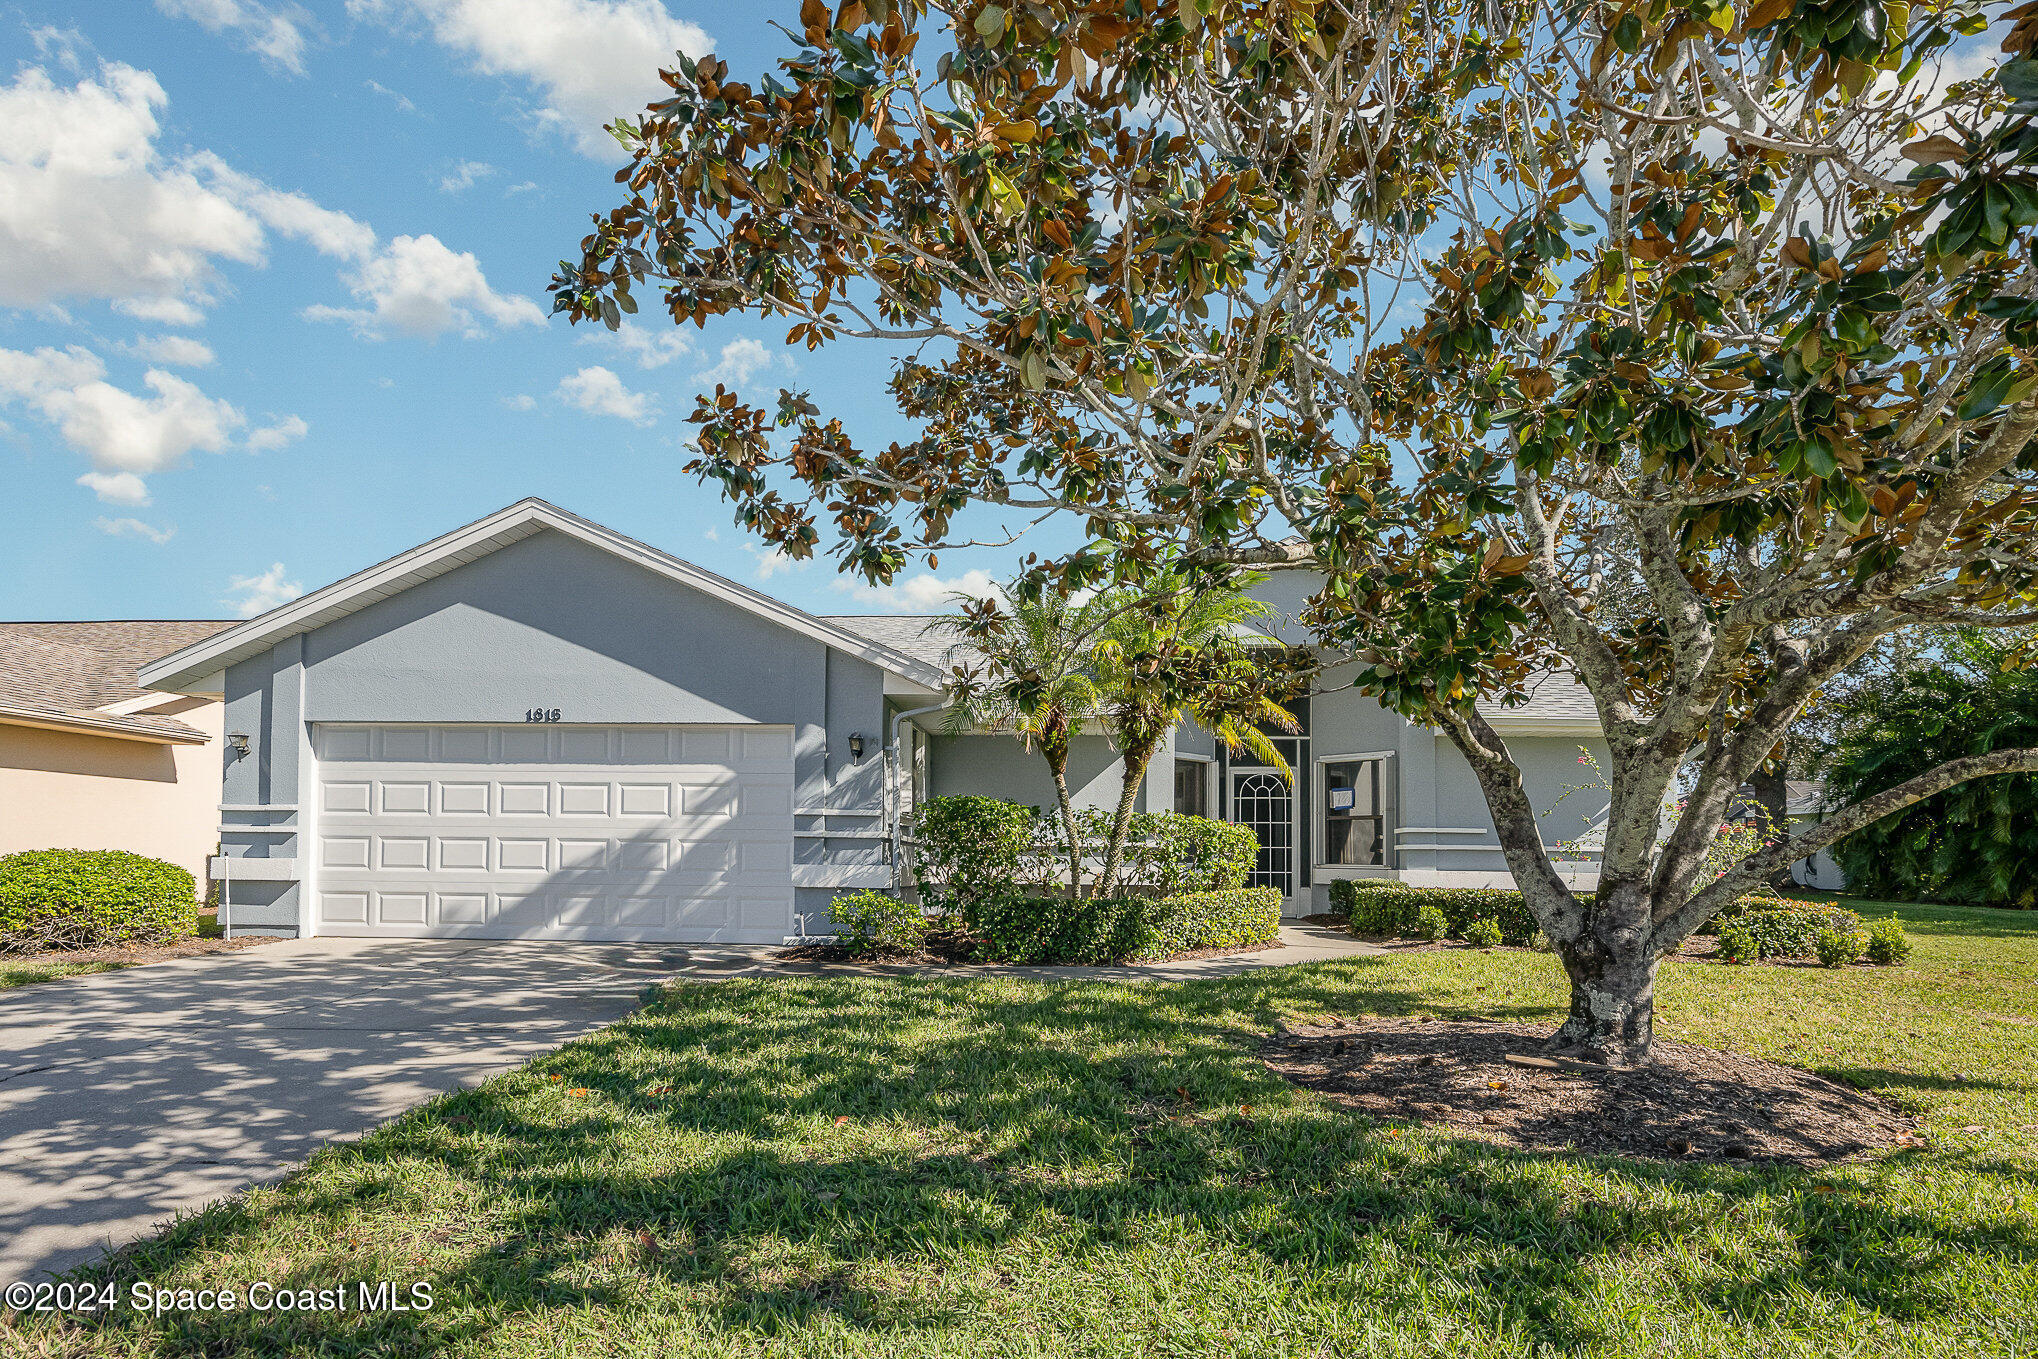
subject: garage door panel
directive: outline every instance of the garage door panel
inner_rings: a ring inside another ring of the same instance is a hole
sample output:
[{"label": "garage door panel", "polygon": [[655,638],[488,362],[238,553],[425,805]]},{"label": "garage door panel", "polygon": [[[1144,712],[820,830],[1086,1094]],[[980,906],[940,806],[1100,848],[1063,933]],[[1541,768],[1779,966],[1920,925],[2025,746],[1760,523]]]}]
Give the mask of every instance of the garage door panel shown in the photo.
[{"label": "garage door panel", "polygon": [[788,729],[531,726],[494,727],[318,727],[313,742],[321,756],[320,927],[336,933],[638,939],[776,941],[791,928],[792,746]]}]

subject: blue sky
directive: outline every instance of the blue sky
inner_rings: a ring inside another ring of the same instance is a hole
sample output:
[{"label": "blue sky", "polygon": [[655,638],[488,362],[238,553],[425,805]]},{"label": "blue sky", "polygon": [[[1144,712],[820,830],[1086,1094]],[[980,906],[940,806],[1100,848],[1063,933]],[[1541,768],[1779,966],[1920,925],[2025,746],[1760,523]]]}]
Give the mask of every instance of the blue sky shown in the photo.
[{"label": "blue sky", "polygon": [[767,21],[779,9],[666,0],[12,0],[0,10],[0,618],[231,617],[275,605],[525,496],[534,494],[821,613],[940,607],[943,591],[1002,571],[1000,555],[948,556],[883,593],[850,588],[825,561],[795,568],[770,559],[731,522],[727,505],[681,472],[693,394],[722,380],[763,398],[784,384],[806,387],[862,439],[878,443],[906,432],[883,391],[884,353],[848,343],[815,354],[783,347],[783,327],[739,319],[700,332],[647,323],[619,339],[545,318],[544,282],[596,210],[612,205],[616,147],[599,125],[656,93],[655,66],[675,46],[716,52],[752,77],[786,49]]}]

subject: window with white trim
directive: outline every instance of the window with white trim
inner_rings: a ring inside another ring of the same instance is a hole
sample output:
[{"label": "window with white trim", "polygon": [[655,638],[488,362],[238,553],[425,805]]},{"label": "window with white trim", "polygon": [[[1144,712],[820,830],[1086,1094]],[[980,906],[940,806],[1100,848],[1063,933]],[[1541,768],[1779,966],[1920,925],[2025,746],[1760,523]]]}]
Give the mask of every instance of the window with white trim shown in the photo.
[{"label": "window with white trim", "polygon": [[1369,866],[1385,864],[1385,833],[1381,785],[1383,760],[1377,757],[1322,761],[1322,844],[1317,861],[1327,866]]},{"label": "window with white trim", "polygon": [[1203,817],[1210,816],[1208,761],[1177,758],[1175,765],[1174,798],[1173,810],[1178,813]]}]

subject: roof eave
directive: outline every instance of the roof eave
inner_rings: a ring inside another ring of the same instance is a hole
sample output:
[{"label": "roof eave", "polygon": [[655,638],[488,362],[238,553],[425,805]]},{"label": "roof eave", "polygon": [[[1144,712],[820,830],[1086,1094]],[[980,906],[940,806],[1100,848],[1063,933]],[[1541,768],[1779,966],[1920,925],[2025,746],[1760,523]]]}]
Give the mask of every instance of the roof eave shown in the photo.
[{"label": "roof eave", "polygon": [[913,658],[542,501],[529,498],[139,668],[138,678],[146,688],[176,691],[292,636],[308,631],[547,528],[591,544],[919,684],[937,688],[943,681],[939,671]]},{"label": "roof eave", "polygon": [[116,722],[0,705],[0,725],[53,730],[155,744],[204,744],[210,739],[205,733],[192,729],[187,734],[163,729],[143,729]]}]

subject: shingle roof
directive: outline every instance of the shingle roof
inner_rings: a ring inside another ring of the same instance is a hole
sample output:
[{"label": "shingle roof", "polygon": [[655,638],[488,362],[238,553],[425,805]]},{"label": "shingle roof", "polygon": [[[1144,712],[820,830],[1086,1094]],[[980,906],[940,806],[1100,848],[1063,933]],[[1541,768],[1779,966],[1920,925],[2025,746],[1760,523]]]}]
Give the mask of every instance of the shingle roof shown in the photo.
[{"label": "shingle roof", "polygon": [[823,621],[865,636],[882,645],[933,666],[945,674],[952,668],[949,654],[958,639],[946,634],[946,630],[933,627],[939,615],[846,615],[824,616]]},{"label": "shingle roof", "polygon": [[1589,692],[1572,675],[1552,671],[1528,681],[1528,702],[1512,707],[1506,707],[1495,701],[1480,701],[1477,710],[1490,719],[1501,719],[1509,722],[1534,721],[1557,723],[1598,723],[1599,714]]},{"label": "shingle roof", "polygon": [[135,675],[140,665],[231,626],[226,620],[96,620],[84,621],[0,622],[0,709],[11,716],[83,723],[116,731],[189,737],[202,735],[196,729],[173,718],[140,714],[110,714],[101,709],[145,694]]},{"label": "shingle roof", "polygon": [[[835,615],[825,620],[931,664],[946,673],[952,666],[947,656],[954,641],[928,626],[938,621],[938,615]],[[1589,694],[1571,675],[1552,672],[1531,680],[1529,701],[1513,708],[1483,702],[1477,706],[1489,717],[1512,722],[1532,722],[1596,724],[1599,716]]]}]

